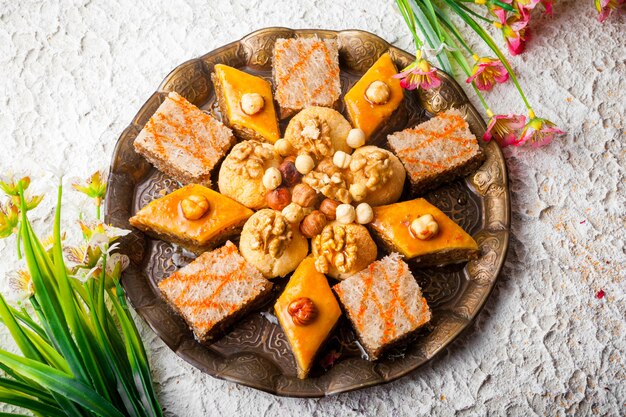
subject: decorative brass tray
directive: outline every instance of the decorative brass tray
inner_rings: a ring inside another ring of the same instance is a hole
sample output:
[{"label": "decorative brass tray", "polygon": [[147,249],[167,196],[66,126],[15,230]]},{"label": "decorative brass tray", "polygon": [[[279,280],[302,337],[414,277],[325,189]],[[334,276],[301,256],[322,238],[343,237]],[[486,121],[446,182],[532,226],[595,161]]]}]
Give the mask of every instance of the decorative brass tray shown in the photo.
[{"label": "decorative brass tray", "polygon": [[[483,166],[472,176],[431,192],[426,197],[477,239],[482,253],[478,260],[446,268],[414,269],[414,273],[433,311],[432,322],[413,343],[386,356],[378,362],[370,362],[362,358],[352,330],[346,320],[342,322],[321,353],[322,357],[333,350],[343,354],[326,372],[317,364],[309,379],[297,380],[295,363],[286,339],[279,325],[272,323],[271,316],[258,311],[244,319],[229,333],[210,346],[198,344],[182,319],[172,311],[158,294],[156,283],[190,261],[184,252],[170,243],[149,239],[136,229],[122,241],[122,251],[131,257],[131,265],[121,279],[128,297],[137,312],[172,350],[189,363],[213,376],[279,395],[299,397],[317,397],[385,383],[411,372],[438,354],[471,324],[490,294],[504,262],[509,242],[510,207],[506,168],[502,153],[494,141],[483,145],[488,157]],[[265,28],[175,68],[143,106],[120,137],[113,156],[105,205],[105,220],[115,226],[130,229],[128,218],[148,202],[178,187],[177,183],[159,172],[134,151],[132,142],[169,91],[176,91],[203,109],[218,113],[210,76],[216,63],[225,63],[271,79],[271,60],[273,44],[277,38],[314,36],[335,38],[339,41],[342,90],[346,92],[383,52],[388,50],[400,69],[415,59],[411,54],[394,47],[379,37],[363,31],[295,30],[284,28]],[[438,72],[443,81],[440,89],[418,94],[408,92],[401,108],[399,129],[414,125],[447,108],[456,107],[462,110],[474,134],[482,138],[485,124],[458,84],[445,73]],[[263,311],[273,311],[271,303]]]}]

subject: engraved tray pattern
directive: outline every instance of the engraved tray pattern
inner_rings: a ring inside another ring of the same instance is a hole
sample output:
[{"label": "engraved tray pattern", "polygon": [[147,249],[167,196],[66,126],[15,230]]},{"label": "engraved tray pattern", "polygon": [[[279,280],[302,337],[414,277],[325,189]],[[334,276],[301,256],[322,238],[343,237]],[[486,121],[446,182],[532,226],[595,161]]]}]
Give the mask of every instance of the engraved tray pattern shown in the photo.
[{"label": "engraved tray pattern", "polygon": [[[425,196],[476,238],[481,248],[481,257],[469,263],[442,268],[412,269],[433,309],[433,320],[410,344],[389,354],[377,362],[369,362],[362,358],[352,330],[344,318],[321,353],[321,358],[332,349],[343,355],[328,371],[316,364],[309,379],[299,381],[295,374],[295,362],[282,329],[257,312],[245,318],[229,333],[209,346],[199,345],[182,319],[172,311],[158,294],[156,284],[173,271],[191,261],[187,253],[168,243],[152,240],[137,230],[122,240],[121,250],[130,256],[131,262],[122,279],[128,298],[137,312],[174,352],[196,367],[213,376],[279,395],[301,397],[317,397],[389,382],[414,370],[440,352],[471,324],[491,292],[505,260],[509,240],[510,204],[505,161],[497,145],[493,142],[482,145],[488,157],[483,166],[473,175],[433,191]],[[133,150],[133,140],[169,91],[176,91],[198,106],[219,116],[210,76],[216,63],[225,63],[271,79],[271,58],[274,41],[282,37],[306,37],[337,38],[340,48],[341,82],[344,93],[367,70],[382,53],[389,51],[397,66],[402,68],[414,59],[412,55],[394,47],[375,35],[363,31],[295,30],[284,28],[265,28],[181,65],[171,72],[139,111],[128,128],[121,134],[114,152],[105,204],[105,220],[113,225],[130,229],[128,220],[141,206],[180,186],[156,170]],[[417,94],[407,92],[403,104],[386,130],[376,138],[383,146],[385,133],[417,124],[438,112],[453,107],[461,109],[475,136],[482,137],[485,124],[458,84],[447,74],[438,72],[443,81],[439,89]],[[276,281],[279,292],[284,286],[284,279]],[[271,312],[271,302],[262,311]]]}]

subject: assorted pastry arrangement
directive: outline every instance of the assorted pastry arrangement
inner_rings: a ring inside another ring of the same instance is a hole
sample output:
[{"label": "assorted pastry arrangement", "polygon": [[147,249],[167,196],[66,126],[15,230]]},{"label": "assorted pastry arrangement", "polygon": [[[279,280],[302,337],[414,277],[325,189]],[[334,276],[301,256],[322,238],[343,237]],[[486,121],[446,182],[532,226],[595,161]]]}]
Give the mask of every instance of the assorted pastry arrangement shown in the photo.
[{"label": "assorted pastry arrangement", "polygon": [[[421,124],[387,135],[388,150],[372,144],[372,140],[395,114],[405,97],[396,77],[397,69],[389,54],[383,54],[343,97],[347,118],[337,111],[341,93],[337,41],[313,37],[276,40],[273,56],[273,82],[225,65],[216,64],[212,76],[222,121],[201,110],[175,92],[169,94],[134,141],[134,149],[157,168],[184,186],[149,203],[130,219],[131,225],[158,239],[175,243],[197,254],[197,258],[157,284],[163,298],[188,324],[198,341],[210,344],[245,314],[275,299],[274,312],[292,348],[300,378],[306,378],[318,353],[344,313],[370,360],[377,360],[390,347],[409,339],[432,318],[429,306],[409,267],[465,262],[480,255],[476,241],[435,206],[419,196],[433,188],[475,171],[485,158],[461,113],[453,108]],[[288,282],[277,299],[273,279],[290,276]],[[290,119],[282,135],[279,120]]]}]

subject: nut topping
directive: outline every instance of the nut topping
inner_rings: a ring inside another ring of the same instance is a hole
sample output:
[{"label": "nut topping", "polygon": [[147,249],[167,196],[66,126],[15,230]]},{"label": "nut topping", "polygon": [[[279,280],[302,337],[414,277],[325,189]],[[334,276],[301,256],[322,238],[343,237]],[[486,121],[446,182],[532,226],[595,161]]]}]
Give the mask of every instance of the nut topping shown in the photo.
[{"label": "nut topping", "polygon": [[350,170],[353,174],[353,183],[357,183],[364,184],[368,191],[374,191],[380,188],[386,184],[390,178],[392,174],[390,155],[385,150],[379,149],[375,149],[368,152],[357,152],[352,156],[352,160],[350,164]]},{"label": "nut topping", "polygon": [[288,222],[283,215],[279,212],[268,210],[264,210],[256,213],[256,215],[250,218],[251,224],[251,232],[253,239],[251,248],[263,251],[265,253],[270,255],[274,258],[279,258],[289,244],[293,237],[293,233]]},{"label": "nut topping", "polygon": [[366,99],[371,103],[380,105],[384,104],[388,102],[391,94],[391,91],[388,85],[382,81],[377,80],[372,82],[368,87],[365,92]]},{"label": "nut topping", "polygon": [[284,187],[280,187],[276,189],[268,192],[266,196],[266,199],[269,207],[275,210],[281,211],[291,202],[291,198],[290,193],[288,189]]},{"label": "nut topping", "polygon": [[194,194],[192,194],[182,200],[180,204],[183,215],[186,219],[191,220],[197,220],[204,216],[209,209],[209,204],[208,200],[205,196]]},{"label": "nut topping", "polygon": [[313,301],[309,298],[305,297],[301,297],[291,302],[288,307],[288,312],[292,318],[294,324],[301,326],[305,326],[311,323],[316,319],[318,314],[318,310]]},{"label": "nut topping", "polygon": [[367,195],[367,188],[364,184],[360,183],[357,183],[350,185],[349,191],[352,198],[357,202],[362,201]]},{"label": "nut topping", "polygon": [[248,115],[253,115],[259,112],[263,109],[264,105],[264,99],[262,95],[257,93],[245,93],[241,98],[240,105],[243,112]]},{"label": "nut topping", "polygon": [[341,151],[337,151],[333,156],[333,164],[338,167],[338,168],[343,169],[347,168],[349,165],[351,160],[351,156],[345,152]]},{"label": "nut topping", "polygon": [[308,185],[303,183],[301,183],[296,185],[293,189],[292,194],[292,201],[298,204],[303,207],[310,207],[314,205],[317,199],[317,194],[315,190]]},{"label": "nut topping", "polygon": [[282,213],[285,218],[289,223],[296,224],[301,222],[305,215],[303,208],[299,204],[292,202],[283,209]]},{"label": "nut topping", "polygon": [[306,154],[296,156],[295,165],[296,169],[302,174],[305,175],[312,171],[315,166],[315,163],[312,157]]},{"label": "nut topping", "polygon": [[364,145],[366,141],[365,132],[361,129],[355,128],[350,130],[346,138],[347,145],[354,149],[358,148]]},{"label": "nut topping", "polygon": [[374,213],[372,207],[366,203],[362,203],[357,206],[355,210],[356,214],[356,219],[359,224],[367,224],[372,221],[374,217]]},{"label": "nut topping", "polygon": [[252,179],[261,177],[265,171],[265,162],[276,158],[276,154],[272,145],[253,140],[238,143],[233,148],[227,159],[234,161],[233,168],[238,175],[245,176]]},{"label": "nut topping", "polygon": [[265,172],[262,180],[264,187],[268,190],[273,190],[279,187],[282,181],[281,171],[274,167],[269,167]]},{"label": "nut topping", "polygon": [[356,217],[356,213],[354,207],[349,204],[342,204],[337,207],[336,212],[336,220],[341,223],[346,224],[353,223]]},{"label": "nut topping", "polygon": [[335,220],[336,218],[336,210],[340,203],[335,200],[327,198],[322,201],[322,202],[319,209],[329,220]]},{"label": "nut topping", "polygon": [[312,252],[315,259],[315,265],[317,270],[321,273],[328,274],[330,265],[334,265],[340,272],[344,273],[348,271],[353,267],[357,260],[357,252],[356,237],[350,228],[343,225],[333,224],[329,224],[323,229],[322,233],[316,236],[312,241]]},{"label": "nut topping", "polygon": [[345,173],[335,166],[330,158],[326,158],[320,162],[316,168],[308,174],[303,177],[303,182],[307,184],[317,191],[329,198],[337,200],[344,203],[350,203],[352,199],[348,191],[348,183]]},{"label": "nut topping", "polygon": [[327,223],[326,217],[320,210],[315,210],[309,214],[305,217],[300,225],[300,230],[303,235],[308,238],[312,238],[318,235],[323,230]]},{"label": "nut topping", "polygon": [[282,179],[286,186],[291,187],[298,183],[301,178],[301,173],[297,169],[294,162],[290,161],[284,161],[278,168],[282,176]]},{"label": "nut topping", "polygon": [[332,144],[330,136],[330,128],[327,122],[316,117],[312,117],[302,121],[298,120],[294,121],[296,129],[294,130],[299,133],[294,139],[290,141],[292,146],[296,149],[298,154],[306,153],[318,160],[331,155],[332,151]]},{"label": "nut topping", "polygon": [[278,139],[274,144],[274,148],[277,153],[284,157],[288,156],[293,152],[293,148],[289,142],[285,139]]},{"label": "nut topping", "polygon": [[425,214],[413,220],[410,225],[410,230],[415,237],[421,240],[426,240],[430,239],[435,236],[438,232],[439,228],[438,224],[434,218],[431,214]]}]

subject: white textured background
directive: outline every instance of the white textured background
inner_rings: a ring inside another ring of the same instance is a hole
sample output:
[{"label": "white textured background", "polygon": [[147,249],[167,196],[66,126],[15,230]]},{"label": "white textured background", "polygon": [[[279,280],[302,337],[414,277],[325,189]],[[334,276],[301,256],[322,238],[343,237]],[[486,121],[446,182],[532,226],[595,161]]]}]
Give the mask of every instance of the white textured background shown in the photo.
[{"label": "white textured background", "polygon": [[[176,357],[141,322],[142,334],[148,347],[159,394],[168,416],[235,415],[239,416],[280,415],[610,415],[626,415],[626,255],[625,251],[626,229],[626,12],[615,14],[603,25],[598,24],[591,0],[558,1],[554,19],[534,14],[534,37],[526,54],[511,59],[538,114],[551,118],[570,133],[547,148],[506,150],[511,180],[513,217],[511,247],[502,277],[476,324],[438,359],[409,376],[388,385],[317,400],[279,398],[208,377]],[[265,1],[253,0],[240,2],[175,0],[143,1],[0,1],[0,172],[31,173],[38,181],[35,187],[43,191],[52,189],[50,166],[61,166],[68,176],[82,176],[108,165],[117,136],[167,73],[182,62],[265,26],[312,27],[335,29],[359,28],[374,32],[401,47],[411,49],[409,33],[389,1],[347,0]],[[494,111],[523,111],[511,85],[489,95]],[[13,238],[0,242],[0,277],[15,266]],[[65,199],[73,213],[85,208],[81,196],[68,192]],[[48,221],[52,202],[49,198],[32,215]],[[6,331],[0,329],[0,346],[13,348]],[[601,288],[607,294],[602,300],[595,298]]]}]

